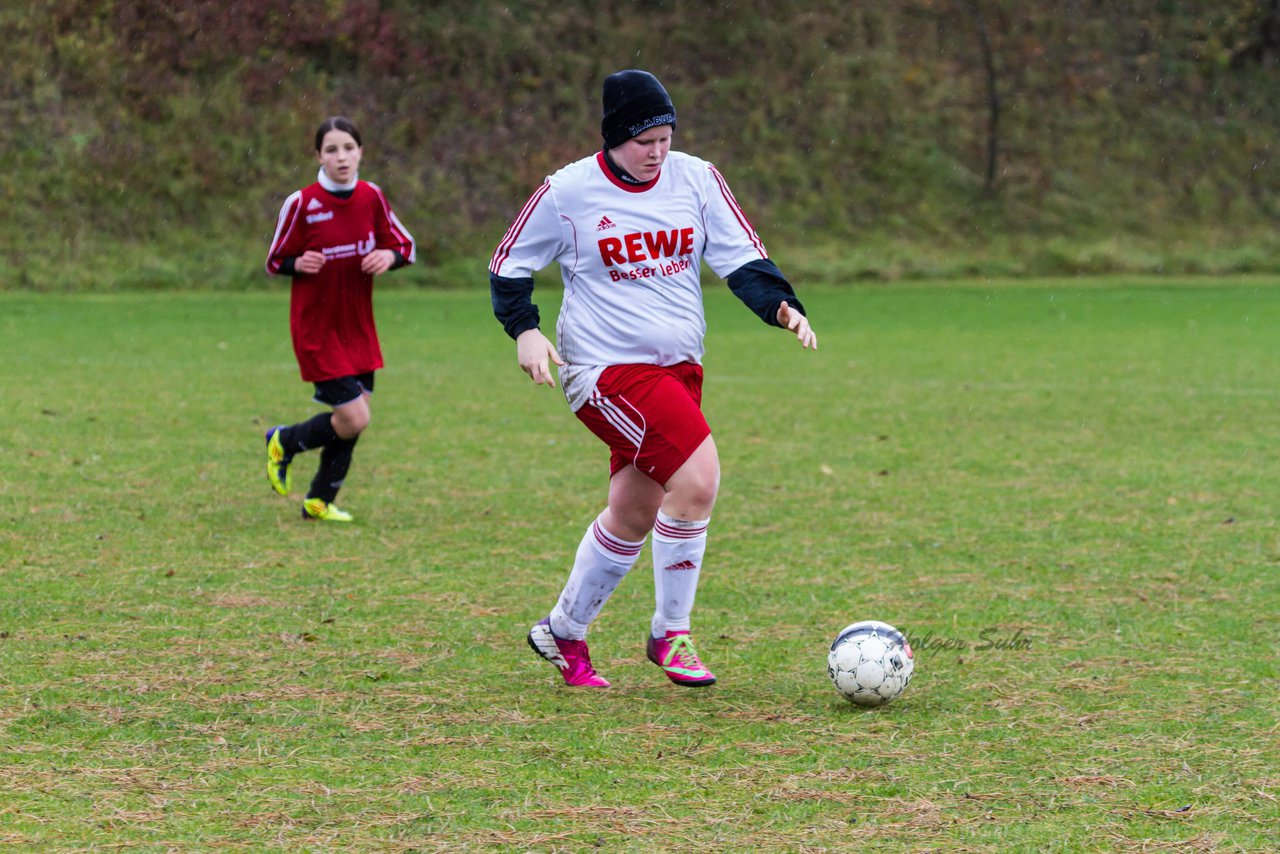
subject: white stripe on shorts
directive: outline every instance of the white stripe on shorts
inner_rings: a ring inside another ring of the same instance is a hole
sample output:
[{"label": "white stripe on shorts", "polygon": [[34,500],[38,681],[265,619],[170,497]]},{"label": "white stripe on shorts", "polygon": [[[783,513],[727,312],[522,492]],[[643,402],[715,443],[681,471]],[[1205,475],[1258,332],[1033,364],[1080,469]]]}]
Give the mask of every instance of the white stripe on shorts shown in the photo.
[{"label": "white stripe on shorts", "polygon": [[[615,429],[638,449],[641,447],[645,431],[644,424],[637,424],[628,418],[616,405],[597,390],[593,392],[589,401]],[[637,410],[632,407],[633,412]]]}]

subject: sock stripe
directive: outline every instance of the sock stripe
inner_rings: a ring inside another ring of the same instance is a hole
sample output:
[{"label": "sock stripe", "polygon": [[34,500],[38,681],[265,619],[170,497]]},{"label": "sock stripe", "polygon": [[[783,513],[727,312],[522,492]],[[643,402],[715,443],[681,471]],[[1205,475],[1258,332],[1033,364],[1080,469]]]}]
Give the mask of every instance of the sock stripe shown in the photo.
[{"label": "sock stripe", "polygon": [[655,523],[654,531],[656,536],[661,536],[667,539],[680,540],[695,539],[706,534],[708,527],[705,523],[695,528],[680,528],[664,523],[660,517]]},{"label": "sock stripe", "polygon": [[639,554],[643,546],[643,540],[638,543],[630,543],[614,537],[605,530],[597,521],[592,524],[593,535],[598,544],[606,551],[625,558],[634,558]]}]

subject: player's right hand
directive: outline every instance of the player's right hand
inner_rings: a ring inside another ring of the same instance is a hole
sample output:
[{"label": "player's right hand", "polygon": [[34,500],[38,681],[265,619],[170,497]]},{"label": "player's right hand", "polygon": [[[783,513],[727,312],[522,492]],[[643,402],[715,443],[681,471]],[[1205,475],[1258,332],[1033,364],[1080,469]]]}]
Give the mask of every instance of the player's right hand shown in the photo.
[{"label": "player's right hand", "polygon": [[535,384],[546,384],[554,388],[556,384],[548,363],[553,361],[558,367],[565,364],[552,343],[547,339],[539,329],[535,328],[522,333],[516,338],[518,363]]},{"label": "player's right hand", "polygon": [[308,250],[296,258],[294,266],[295,271],[307,274],[313,274],[319,271],[323,266],[326,260],[323,253],[315,250]]}]

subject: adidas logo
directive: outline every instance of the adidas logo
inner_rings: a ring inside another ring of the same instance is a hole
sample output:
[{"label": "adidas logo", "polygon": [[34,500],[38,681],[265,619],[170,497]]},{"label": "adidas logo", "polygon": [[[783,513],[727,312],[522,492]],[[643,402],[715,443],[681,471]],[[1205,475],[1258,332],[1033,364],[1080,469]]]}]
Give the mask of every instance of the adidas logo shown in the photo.
[{"label": "adidas logo", "polygon": [[596,228],[597,232],[615,228],[616,228],[616,224],[611,221],[607,216],[603,216]]},{"label": "adidas logo", "polygon": [[308,204],[306,208],[307,211],[313,211],[322,208],[323,204],[317,198],[312,198]]},{"label": "adidas logo", "polygon": [[665,567],[663,571],[675,571],[696,570],[697,566],[692,562],[688,560],[683,560]]}]

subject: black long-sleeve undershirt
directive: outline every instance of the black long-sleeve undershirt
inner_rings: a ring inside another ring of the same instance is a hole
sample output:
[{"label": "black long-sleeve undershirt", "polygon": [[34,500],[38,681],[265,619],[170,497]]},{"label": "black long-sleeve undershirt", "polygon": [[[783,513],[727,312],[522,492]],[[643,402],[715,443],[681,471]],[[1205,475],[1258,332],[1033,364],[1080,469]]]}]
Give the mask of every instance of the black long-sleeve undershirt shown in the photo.
[{"label": "black long-sleeve undershirt", "polygon": [[767,258],[746,263],[727,277],[727,282],[732,292],[767,324],[781,327],[776,317],[781,302],[786,301],[790,307],[807,316],[807,312],[796,296],[790,284],[775,263]]},{"label": "black long-sleeve undershirt", "polygon": [[495,316],[502,324],[507,334],[514,339],[527,330],[538,328],[540,323],[540,315],[537,307],[531,299],[534,288],[533,277],[509,278],[490,273],[491,300]]}]

